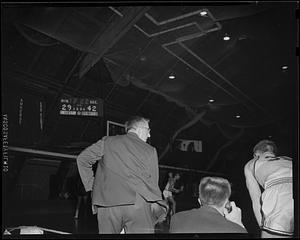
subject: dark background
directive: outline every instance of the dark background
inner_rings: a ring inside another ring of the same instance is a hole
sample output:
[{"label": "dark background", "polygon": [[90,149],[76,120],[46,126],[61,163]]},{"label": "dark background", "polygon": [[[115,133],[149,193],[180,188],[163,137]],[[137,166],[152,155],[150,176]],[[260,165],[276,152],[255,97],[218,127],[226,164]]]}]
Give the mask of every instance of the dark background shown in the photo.
[{"label": "dark background", "polygon": [[[106,134],[106,121],[112,121],[123,124],[131,115],[142,115],[150,119],[151,136],[150,143],[158,150],[160,169],[160,184],[162,188],[168,171],[178,171],[182,173],[182,181],[186,186],[185,194],[178,196],[180,210],[197,206],[194,190],[201,177],[208,175],[223,175],[231,181],[233,189],[232,197],[242,209],[244,221],[248,231],[257,234],[258,230],[254,217],[243,173],[244,164],[251,159],[253,146],[261,139],[272,139],[278,144],[279,154],[293,157],[295,181],[298,184],[298,114],[299,110],[298,73],[298,23],[296,17],[297,2],[265,2],[217,3],[199,2],[195,3],[175,4],[93,4],[1,4],[1,72],[2,114],[8,114],[9,136],[9,172],[3,172],[4,228],[27,223],[14,220],[33,212],[39,201],[43,210],[52,204],[57,205],[59,189],[72,159],[46,154],[36,154],[35,150],[75,155]],[[59,102],[62,97],[99,98],[103,100],[103,114],[99,117],[59,116]],[[176,148],[176,139],[181,139],[202,141],[202,152],[188,151],[184,152]],[[26,149],[32,149],[31,153],[10,150],[12,146]],[[298,187],[295,183],[295,203],[298,203]],[[22,117],[20,121],[20,102],[23,99]],[[226,33],[231,37],[229,41],[222,40]],[[199,13],[206,9],[207,15],[203,17]],[[60,210],[72,209],[63,205]],[[168,79],[171,74],[175,74],[175,79]],[[295,214],[297,224],[298,214],[297,208]]]}]

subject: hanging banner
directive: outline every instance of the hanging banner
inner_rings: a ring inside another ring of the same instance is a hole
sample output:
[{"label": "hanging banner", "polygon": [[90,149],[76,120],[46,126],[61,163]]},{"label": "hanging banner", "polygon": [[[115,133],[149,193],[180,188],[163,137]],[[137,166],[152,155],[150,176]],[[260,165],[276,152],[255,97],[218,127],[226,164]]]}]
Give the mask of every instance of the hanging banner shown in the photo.
[{"label": "hanging banner", "polygon": [[22,123],[23,113],[23,100],[21,97],[19,105],[19,125],[23,124]]},{"label": "hanging banner", "polygon": [[39,107],[40,105],[40,128],[42,132],[43,128],[43,113],[42,102],[40,100],[39,104],[40,103]]}]

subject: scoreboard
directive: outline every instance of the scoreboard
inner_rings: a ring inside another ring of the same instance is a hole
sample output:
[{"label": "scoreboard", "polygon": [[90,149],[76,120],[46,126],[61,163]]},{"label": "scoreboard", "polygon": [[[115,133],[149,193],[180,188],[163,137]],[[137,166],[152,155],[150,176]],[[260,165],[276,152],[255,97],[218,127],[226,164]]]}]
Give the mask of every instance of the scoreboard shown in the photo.
[{"label": "scoreboard", "polygon": [[72,97],[74,98],[61,98],[60,100],[59,113],[61,115],[82,116],[97,116],[95,117],[103,116],[103,100],[98,98],[93,99],[85,98],[76,98]]}]

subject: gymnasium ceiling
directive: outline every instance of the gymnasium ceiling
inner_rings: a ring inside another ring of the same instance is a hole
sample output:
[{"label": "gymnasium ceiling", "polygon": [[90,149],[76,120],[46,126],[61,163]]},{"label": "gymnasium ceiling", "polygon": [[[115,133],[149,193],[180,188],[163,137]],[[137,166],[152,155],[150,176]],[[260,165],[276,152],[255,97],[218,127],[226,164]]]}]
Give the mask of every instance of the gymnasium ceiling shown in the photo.
[{"label": "gymnasium ceiling", "polygon": [[[61,145],[66,147],[63,151],[73,146],[83,146],[98,139],[103,132],[105,120],[124,122],[128,116],[142,114],[151,119],[153,140],[162,153],[166,149],[167,143],[177,137],[193,139],[202,139],[210,137],[209,141],[213,142],[217,139],[233,139],[247,130],[249,134],[267,136],[276,132],[278,128],[285,134],[289,134],[296,130],[295,120],[298,110],[298,60],[296,56],[297,26],[295,10],[297,6],[296,2],[252,2],[233,4],[225,3],[211,4],[200,2],[191,6],[186,5],[125,6],[97,4],[90,5],[42,5],[2,4],[2,90],[2,99],[14,109],[18,109],[18,101],[15,97],[27,94],[45,103],[43,128],[36,137],[20,140],[20,134],[15,131],[12,141],[20,145],[42,147]],[[104,99],[104,116],[102,120],[92,118],[78,119],[58,115],[57,108],[61,96],[68,96]],[[227,41],[222,40],[226,33],[231,38]],[[18,125],[17,120],[11,120],[11,126]],[[35,121],[39,121],[37,116],[35,120],[27,120],[29,125]],[[170,79],[169,75],[174,75],[175,79]]]}]

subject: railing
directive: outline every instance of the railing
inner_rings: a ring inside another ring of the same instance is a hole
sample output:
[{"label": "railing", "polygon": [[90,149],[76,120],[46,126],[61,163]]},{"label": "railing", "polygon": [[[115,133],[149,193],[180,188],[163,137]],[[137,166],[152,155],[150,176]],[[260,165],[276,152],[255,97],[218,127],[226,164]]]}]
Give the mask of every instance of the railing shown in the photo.
[{"label": "railing", "polygon": [[[77,156],[77,155],[64,154],[55,152],[51,152],[42,150],[31,149],[27,148],[17,147],[10,146],[9,145],[8,150],[18,152],[28,153],[31,154],[47,156],[54,157],[64,158],[76,160]],[[196,172],[198,173],[215,175],[222,176],[226,176],[225,174],[213,172],[203,171],[195,169],[191,169],[187,168],[177,167],[165,165],[159,165],[159,168],[171,169],[175,170],[186,171]]]}]

